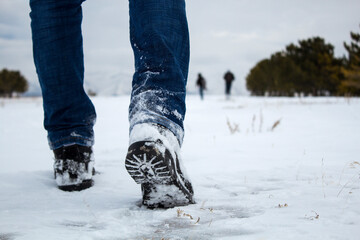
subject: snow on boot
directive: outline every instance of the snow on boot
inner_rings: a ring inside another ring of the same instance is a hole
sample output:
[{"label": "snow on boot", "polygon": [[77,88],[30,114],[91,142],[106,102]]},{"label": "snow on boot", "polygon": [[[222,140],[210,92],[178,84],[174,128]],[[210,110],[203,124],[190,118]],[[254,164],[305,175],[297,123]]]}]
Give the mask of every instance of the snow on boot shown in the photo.
[{"label": "snow on boot", "polygon": [[[141,126],[135,126],[130,136],[130,144],[125,162],[125,166],[130,176],[134,179],[136,183],[141,184],[141,188],[143,196],[143,204],[150,208],[168,208],[187,205],[195,202],[193,198],[193,189],[189,180],[181,169],[179,156],[178,152],[180,148],[176,138],[169,130],[162,126],[150,124],[141,124]],[[138,141],[141,137],[142,141]]]},{"label": "snow on boot", "polygon": [[88,147],[74,144],[76,145],[64,146],[54,150],[55,159],[54,168],[54,173],[57,184],[60,189],[66,191],[80,191],[87,188],[91,187],[93,184],[92,176],[95,173],[93,156],[91,147]]}]

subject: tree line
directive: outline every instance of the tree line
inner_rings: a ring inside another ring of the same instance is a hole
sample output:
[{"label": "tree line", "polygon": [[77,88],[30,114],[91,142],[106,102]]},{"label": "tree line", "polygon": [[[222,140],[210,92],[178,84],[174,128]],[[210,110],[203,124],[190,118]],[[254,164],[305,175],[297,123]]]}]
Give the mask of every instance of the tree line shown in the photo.
[{"label": "tree line", "polygon": [[[265,95],[276,96],[292,96],[299,94],[318,96],[360,96],[360,33],[350,32],[351,42],[349,43],[343,42],[348,55],[337,59],[334,55],[334,46],[320,37],[315,37],[303,40],[299,40],[297,45],[292,43],[286,46],[285,50],[274,53],[269,58],[261,60],[252,68],[246,78],[246,86],[252,95],[261,96]],[[17,94],[26,92],[28,88],[28,83],[24,76],[18,71],[13,71],[6,69],[0,70],[0,97],[11,97]]]},{"label": "tree line", "polygon": [[265,95],[274,96],[293,96],[296,94],[300,94],[316,96],[360,96],[360,33],[350,32],[351,43],[343,43],[348,55],[340,58],[334,57],[334,46],[320,37],[315,37],[304,40],[300,40],[297,45],[292,43],[286,46],[285,50],[272,54],[271,57],[260,61],[252,68],[246,78],[246,86],[252,95],[261,96]]}]

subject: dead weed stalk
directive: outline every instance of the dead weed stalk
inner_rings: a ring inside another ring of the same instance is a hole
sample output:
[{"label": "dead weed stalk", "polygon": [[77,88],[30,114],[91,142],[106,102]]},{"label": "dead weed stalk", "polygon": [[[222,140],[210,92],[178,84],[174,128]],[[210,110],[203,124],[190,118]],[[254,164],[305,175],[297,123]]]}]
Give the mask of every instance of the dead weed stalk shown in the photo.
[{"label": "dead weed stalk", "polygon": [[[177,216],[178,218],[185,217],[189,218],[190,220],[194,220],[194,217],[193,219],[192,215],[185,213],[184,210],[183,210],[179,208],[178,210],[177,208]],[[195,224],[199,223],[200,219],[200,217],[198,217],[195,223],[193,224]]]},{"label": "dead weed stalk", "polygon": [[280,124],[281,120],[280,118],[279,120],[275,121],[271,128],[271,131],[275,131],[273,130]]},{"label": "dead weed stalk", "polygon": [[235,134],[236,132],[240,132],[239,125],[235,123],[231,123],[229,119],[227,117],[227,125],[229,129],[231,134]]}]

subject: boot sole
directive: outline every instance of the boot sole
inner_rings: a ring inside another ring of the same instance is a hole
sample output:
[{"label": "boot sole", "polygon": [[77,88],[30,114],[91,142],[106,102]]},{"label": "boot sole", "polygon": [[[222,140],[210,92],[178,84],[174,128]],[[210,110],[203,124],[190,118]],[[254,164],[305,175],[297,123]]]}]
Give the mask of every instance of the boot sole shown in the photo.
[{"label": "boot sole", "polygon": [[[154,145],[154,142],[149,142],[144,141],[140,142],[137,142],[131,145],[125,161],[125,166],[129,174],[137,184],[142,184],[142,191],[145,196],[149,196],[154,195],[156,199],[149,199],[143,198],[143,204],[151,208],[166,208],[187,205],[193,202],[192,195],[188,189],[184,186],[176,172],[176,166],[173,159],[167,150],[163,155],[158,151]],[[166,162],[165,157],[170,160]]]},{"label": "boot sole", "polygon": [[73,185],[68,185],[58,186],[59,189],[63,191],[71,192],[76,191],[81,191],[88,188],[92,187],[94,185],[94,181],[91,179],[89,180],[85,180],[79,184]]}]

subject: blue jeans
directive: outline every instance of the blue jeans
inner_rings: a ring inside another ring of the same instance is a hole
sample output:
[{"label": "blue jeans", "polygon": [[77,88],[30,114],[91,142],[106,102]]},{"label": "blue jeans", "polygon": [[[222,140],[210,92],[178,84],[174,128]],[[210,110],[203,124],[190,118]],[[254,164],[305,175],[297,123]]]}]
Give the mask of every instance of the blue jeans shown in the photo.
[{"label": "blue jeans", "polygon": [[199,88],[199,92],[201,100],[205,99],[204,98],[204,88],[200,87]]},{"label": "blue jeans", "polygon": [[[82,14],[81,4],[85,0],[30,0],[31,14],[30,12],[33,46],[34,60],[43,96],[44,118],[44,126],[47,131],[50,148],[55,149],[66,145],[77,144],[91,147],[94,143],[94,135],[93,128],[96,118],[94,106],[84,90],[84,64],[82,34],[81,30]],[[135,60],[135,72],[133,78],[131,100],[129,111],[130,131],[136,124],[145,123],[155,123],[163,125],[173,132],[181,144],[184,135],[183,124],[185,113],[185,99],[189,60],[189,39],[184,0],[129,0],[130,14],[130,38]]]},{"label": "blue jeans", "polygon": [[230,82],[226,81],[225,83],[226,87],[225,91],[226,95],[230,95],[231,90],[232,82]]}]

